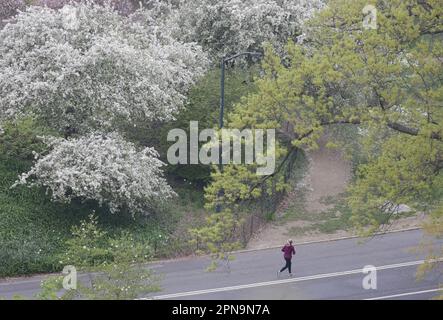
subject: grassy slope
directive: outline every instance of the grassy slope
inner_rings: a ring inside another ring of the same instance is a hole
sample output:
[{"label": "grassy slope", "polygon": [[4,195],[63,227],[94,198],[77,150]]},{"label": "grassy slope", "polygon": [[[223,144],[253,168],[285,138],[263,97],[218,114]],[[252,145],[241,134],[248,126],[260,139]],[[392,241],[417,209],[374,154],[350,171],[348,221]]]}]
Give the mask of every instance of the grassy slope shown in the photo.
[{"label": "grassy slope", "polygon": [[36,273],[59,271],[61,267],[57,260],[57,255],[63,251],[65,241],[70,235],[70,229],[94,210],[99,217],[99,221],[104,229],[111,234],[125,230],[129,230],[138,241],[142,241],[155,247],[157,255],[161,257],[182,254],[189,250],[185,240],[186,227],[182,226],[178,229],[178,223],[187,214],[191,215],[188,223],[195,223],[192,216],[202,211],[203,199],[201,190],[193,191],[183,184],[174,186],[180,197],[161,209],[161,213],[155,216],[133,219],[129,216],[112,215],[104,208],[98,208],[95,203],[85,203],[57,204],[52,202],[42,189],[22,187],[11,189],[10,187],[16,179],[19,173],[26,171],[29,167],[29,163],[0,160],[0,277],[12,276]]}]

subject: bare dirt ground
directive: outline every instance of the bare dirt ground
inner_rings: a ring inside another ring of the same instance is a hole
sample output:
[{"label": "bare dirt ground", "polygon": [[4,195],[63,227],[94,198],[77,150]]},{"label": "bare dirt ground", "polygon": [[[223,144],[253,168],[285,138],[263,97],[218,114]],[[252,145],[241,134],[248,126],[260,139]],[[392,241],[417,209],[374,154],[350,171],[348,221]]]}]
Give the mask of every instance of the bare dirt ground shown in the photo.
[{"label": "bare dirt ground", "polygon": [[308,155],[309,163],[309,169],[307,174],[305,177],[306,181],[305,182],[309,189],[306,198],[306,211],[309,213],[325,211],[328,207],[320,201],[327,197],[332,197],[344,192],[347,185],[351,177],[351,166],[349,162],[345,160],[342,154],[339,150],[326,148],[326,140],[324,137],[319,143],[319,149],[309,153]]},{"label": "bare dirt ground", "polygon": [[[321,240],[325,240],[353,235],[351,231],[338,230],[332,233],[322,233],[317,230],[313,231],[308,228],[315,223],[309,216],[318,215],[331,208],[331,204],[325,204],[324,199],[338,196],[344,192],[351,177],[351,165],[344,157],[341,151],[336,149],[330,149],[326,147],[326,137],[319,142],[319,149],[307,153],[309,164],[303,180],[298,183],[282,202],[276,214],[276,220],[259,229],[249,242],[247,248],[250,249],[257,249],[274,246],[283,245],[289,237],[296,243]],[[407,228],[419,227],[423,217],[408,217],[396,221],[390,226],[389,230],[397,230]],[[302,209],[298,209],[302,216],[292,218],[287,216],[292,203],[302,201]]]}]

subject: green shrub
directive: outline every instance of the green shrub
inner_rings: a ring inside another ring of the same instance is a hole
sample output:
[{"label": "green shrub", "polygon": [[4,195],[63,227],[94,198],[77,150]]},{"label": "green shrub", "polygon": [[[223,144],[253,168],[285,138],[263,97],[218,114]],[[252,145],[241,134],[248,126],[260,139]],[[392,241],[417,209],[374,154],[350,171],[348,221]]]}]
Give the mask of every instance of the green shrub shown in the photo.
[{"label": "green shrub", "polygon": [[0,277],[42,272],[48,272],[56,270],[57,262],[53,253],[61,250],[62,244],[72,222],[76,220],[76,215],[69,211],[67,207],[58,205],[50,202],[49,198],[42,189],[36,188],[19,187],[10,189],[20,174],[30,169],[33,157],[33,151],[40,152],[44,150],[45,146],[37,137],[51,132],[39,125],[33,120],[28,118],[13,123],[9,122],[2,125],[3,132],[0,136],[0,259]]},{"label": "green shrub", "polygon": [[[80,221],[80,225],[72,228],[72,235],[66,242],[66,252],[60,256],[61,264],[74,266],[78,272],[89,273],[88,281],[78,281],[74,283],[76,287],[66,291],[62,294],[61,299],[90,299],[133,300],[141,295],[159,290],[157,283],[158,277],[154,276],[151,270],[143,265],[152,259],[152,251],[148,244],[137,242],[129,233],[125,231],[116,236],[108,236],[107,232],[98,225],[98,218],[92,214],[87,219]],[[58,294],[62,288],[61,276],[51,276],[42,282],[42,291],[36,297],[40,299],[59,299]]]},{"label": "green shrub", "polygon": [[201,207],[203,199],[201,190],[193,191],[194,185],[181,184],[177,190],[183,197],[175,200],[155,215],[147,217],[139,217],[133,218],[130,213],[113,215],[105,208],[101,208],[93,201],[82,203],[74,201],[69,204],[62,204],[51,202],[49,197],[42,188],[21,186],[10,189],[20,174],[30,169],[32,162],[32,151],[41,151],[43,147],[37,136],[48,132],[30,119],[14,123],[7,123],[2,126],[4,131],[0,136],[0,277],[60,271],[60,264],[56,256],[65,251],[65,244],[70,235],[71,228],[87,217],[88,213],[95,211],[100,220],[100,225],[111,236],[127,230],[137,242],[143,243],[148,242],[155,250],[156,256],[163,257],[176,254],[182,252],[181,243],[172,234],[185,213],[190,215],[197,208]]},{"label": "green shrub", "polygon": [[34,160],[34,152],[40,153],[46,149],[46,145],[41,141],[40,136],[49,135],[56,136],[55,132],[41,125],[31,118],[26,118],[13,122],[7,122],[2,125],[3,132],[0,136],[0,158],[4,160],[9,160],[12,162],[19,161],[26,161],[24,162],[29,165],[31,164],[26,162]]},{"label": "green shrub", "polygon": [[147,243],[152,247],[155,257],[162,258],[191,253],[187,240],[189,225],[194,225],[202,219],[192,217],[203,214],[203,189],[205,172],[187,165],[185,176],[189,179],[177,178],[177,174],[171,174],[171,184],[179,196],[163,207],[157,213],[147,217],[132,217],[130,212],[114,215],[105,207],[99,207],[95,201],[80,202],[75,200],[68,204],[53,203],[43,188],[22,186],[11,188],[19,175],[31,168],[34,157],[33,152],[44,152],[46,147],[38,137],[55,134],[32,119],[28,118],[13,122],[3,123],[0,135],[0,277],[12,276],[60,271],[61,266],[57,257],[66,250],[66,241],[71,235],[71,228],[86,218],[88,213],[95,211],[101,226],[111,238],[124,231],[128,232],[137,243]]},{"label": "green shrub", "polygon": [[[154,147],[160,154],[161,159],[166,162],[167,149],[174,143],[167,141],[167,135],[170,130],[175,128],[184,129],[189,135],[189,125],[190,121],[198,121],[199,129],[214,128],[219,128],[220,82],[220,69],[213,69],[208,72],[190,91],[186,107],[176,116],[176,120],[165,123],[156,123],[152,124],[138,123],[134,126],[121,127],[121,131],[125,132],[127,140],[136,141],[141,145]],[[228,115],[234,104],[238,103],[242,97],[257,89],[253,78],[258,75],[257,66],[253,66],[248,68],[227,68],[225,82],[225,115]],[[211,170],[210,166],[200,165],[169,165],[167,171],[170,175],[200,184],[204,184],[208,182]]]}]

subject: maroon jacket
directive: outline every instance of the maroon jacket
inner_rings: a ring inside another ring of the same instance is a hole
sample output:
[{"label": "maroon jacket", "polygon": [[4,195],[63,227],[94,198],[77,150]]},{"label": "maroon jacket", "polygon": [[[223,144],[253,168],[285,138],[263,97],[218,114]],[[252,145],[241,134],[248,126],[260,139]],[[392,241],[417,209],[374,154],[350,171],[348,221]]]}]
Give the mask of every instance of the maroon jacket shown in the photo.
[{"label": "maroon jacket", "polygon": [[287,259],[292,259],[292,255],[295,255],[296,252],[294,246],[292,245],[286,244],[282,249],[281,251],[284,252],[284,258]]}]

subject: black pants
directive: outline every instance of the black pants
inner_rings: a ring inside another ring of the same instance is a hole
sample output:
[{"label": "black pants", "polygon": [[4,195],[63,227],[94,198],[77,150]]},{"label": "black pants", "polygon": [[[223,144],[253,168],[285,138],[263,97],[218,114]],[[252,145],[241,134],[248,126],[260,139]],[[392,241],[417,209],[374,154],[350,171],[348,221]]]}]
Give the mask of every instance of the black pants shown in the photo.
[{"label": "black pants", "polygon": [[281,272],[285,271],[284,270],[288,269],[289,273],[293,273],[291,271],[291,259],[289,258],[285,258],[286,264],[280,271]]}]

